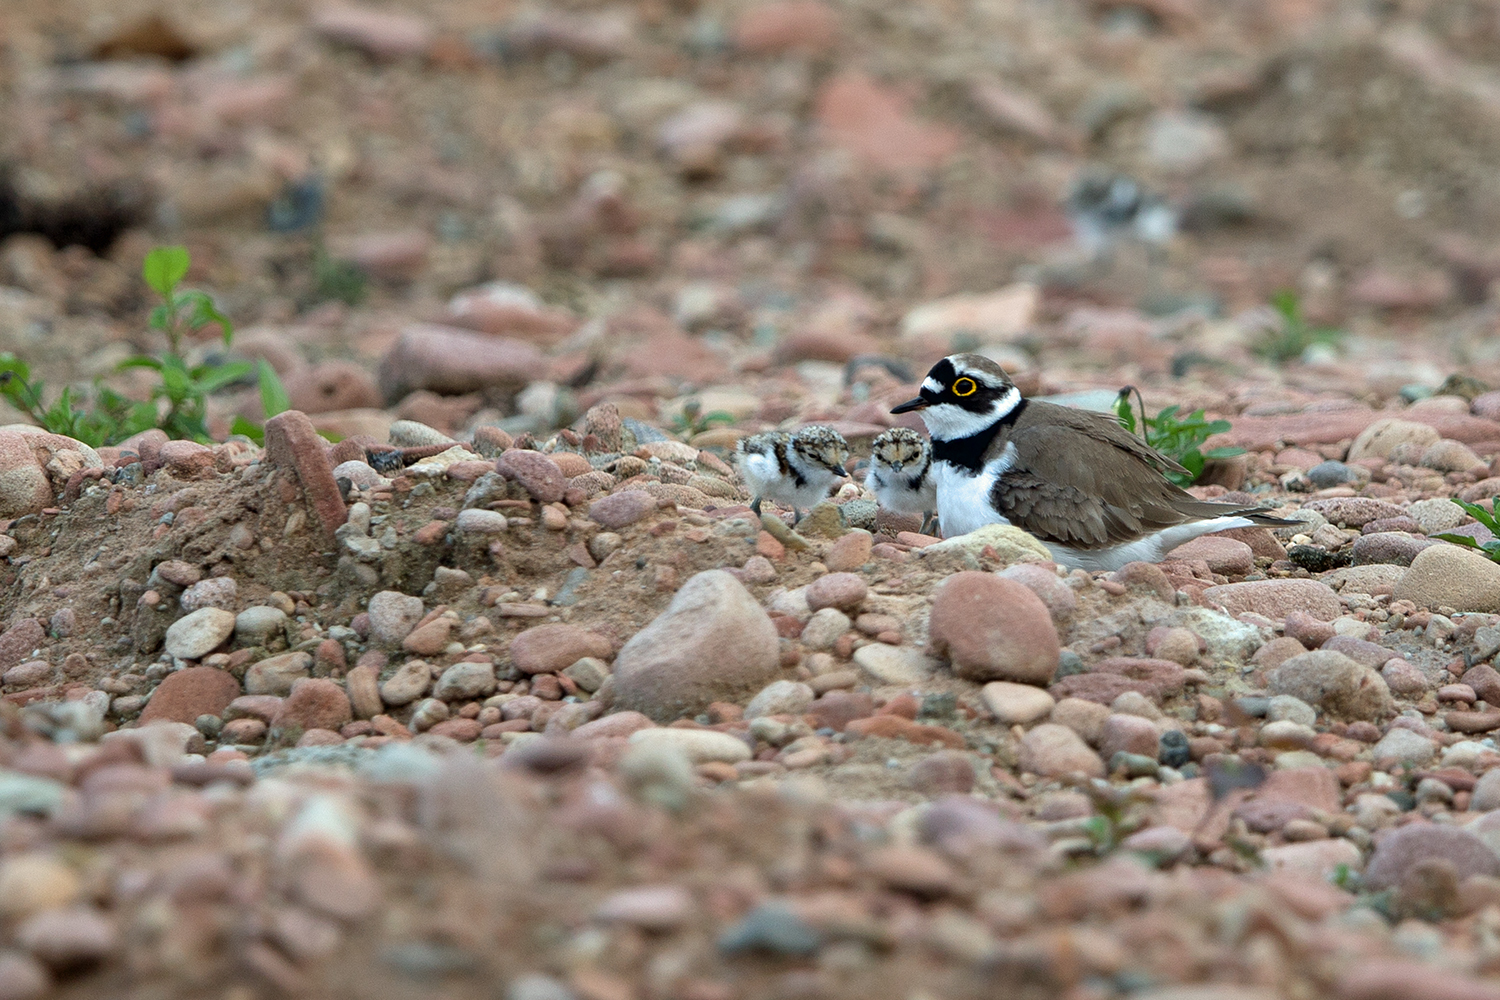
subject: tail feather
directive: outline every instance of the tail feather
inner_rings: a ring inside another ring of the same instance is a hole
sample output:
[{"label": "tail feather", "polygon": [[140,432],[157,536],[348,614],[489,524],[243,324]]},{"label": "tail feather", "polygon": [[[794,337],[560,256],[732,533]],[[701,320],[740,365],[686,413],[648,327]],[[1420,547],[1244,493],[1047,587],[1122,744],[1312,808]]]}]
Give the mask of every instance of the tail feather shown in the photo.
[{"label": "tail feather", "polygon": [[1257,525],[1269,527],[1286,527],[1305,523],[1300,521],[1281,518],[1269,513],[1266,507],[1259,505],[1244,505],[1202,500],[1187,500],[1174,503],[1173,507],[1181,513],[1193,519],[1206,519],[1235,516],[1248,518]]}]

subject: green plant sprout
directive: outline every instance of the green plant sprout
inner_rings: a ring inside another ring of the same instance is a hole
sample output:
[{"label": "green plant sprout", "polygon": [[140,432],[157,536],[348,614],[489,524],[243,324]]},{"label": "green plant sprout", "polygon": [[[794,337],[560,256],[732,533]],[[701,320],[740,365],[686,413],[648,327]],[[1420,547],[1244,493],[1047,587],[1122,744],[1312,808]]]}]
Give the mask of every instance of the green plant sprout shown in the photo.
[{"label": "green plant sprout", "polygon": [[1270,303],[1282,319],[1282,329],[1269,332],[1252,347],[1255,354],[1277,364],[1281,364],[1301,358],[1308,348],[1316,345],[1337,346],[1344,335],[1342,330],[1330,327],[1315,327],[1307,323],[1302,314],[1300,298],[1295,291],[1285,290],[1273,294]]},{"label": "green plant sprout", "polygon": [[730,413],[723,411],[713,411],[703,414],[701,402],[695,399],[689,399],[683,405],[681,413],[672,418],[672,430],[683,438],[690,438],[709,429],[716,425],[732,425],[736,418]]},{"label": "green plant sprout", "polygon": [[[146,284],[164,300],[151,311],[147,325],[166,335],[169,350],[159,355],[140,354],[126,359],[115,370],[142,368],[155,372],[158,380],[147,400],[132,400],[96,380],[89,399],[66,386],[50,406],[45,404],[44,382],[32,378],[28,364],[11,354],[0,355],[0,394],[44,429],[74,438],[95,447],[115,443],[155,426],[173,437],[211,443],[207,425],[207,396],[254,374],[258,377],[266,417],[290,408],[286,392],[274,370],[263,360],[254,365],[244,361],[211,362],[190,366],[182,355],[183,338],[214,324],[219,325],[225,348],[232,344],[233,326],[205,291],[178,288],[192,264],[188,250],[180,246],[163,246],[146,253],[141,271]],[[239,417],[233,430],[260,441],[261,427]]]},{"label": "green plant sprout", "polygon": [[[1187,474],[1171,471],[1164,473],[1169,480],[1182,487],[1190,486],[1202,473],[1208,460],[1230,458],[1245,453],[1243,448],[1226,446],[1203,451],[1199,448],[1211,435],[1229,431],[1231,424],[1226,420],[1207,420],[1203,408],[1179,417],[1179,406],[1173,405],[1160,410],[1154,418],[1147,416],[1144,402],[1138,390],[1128,385],[1117,396],[1114,408],[1121,425],[1130,433],[1139,434],[1149,446],[1172,459],[1187,470]],[[1130,398],[1133,393],[1140,408],[1140,419],[1136,417]]]},{"label": "green plant sprout", "polygon": [[[1496,537],[1481,543],[1471,536],[1452,533],[1440,533],[1431,537],[1469,548],[1476,549],[1493,561],[1500,562],[1500,517],[1478,505],[1455,498],[1449,498]],[[1500,503],[1500,497],[1492,499],[1492,506]]]}]

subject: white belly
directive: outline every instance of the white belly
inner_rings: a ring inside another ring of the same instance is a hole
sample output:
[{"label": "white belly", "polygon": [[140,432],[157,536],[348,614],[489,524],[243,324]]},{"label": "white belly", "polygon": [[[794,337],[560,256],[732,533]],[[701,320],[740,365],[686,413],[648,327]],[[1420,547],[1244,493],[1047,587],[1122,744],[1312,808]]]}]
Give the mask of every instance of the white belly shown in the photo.
[{"label": "white belly", "polygon": [[996,511],[990,501],[990,492],[996,480],[1008,470],[1014,459],[1014,448],[1010,445],[999,459],[991,462],[978,474],[945,463],[934,463],[933,470],[936,486],[938,515],[943,537],[948,538],[967,533],[987,524],[1010,524],[1008,520]]}]

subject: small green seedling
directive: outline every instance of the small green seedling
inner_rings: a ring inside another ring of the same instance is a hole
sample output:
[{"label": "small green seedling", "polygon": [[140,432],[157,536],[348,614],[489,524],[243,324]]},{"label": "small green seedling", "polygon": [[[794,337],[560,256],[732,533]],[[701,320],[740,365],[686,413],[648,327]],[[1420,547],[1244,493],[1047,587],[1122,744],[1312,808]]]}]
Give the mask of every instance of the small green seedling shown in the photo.
[{"label": "small green seedling", "polygon": [[[1244,449],[1236,447],[1220,447],[1204,452],[1199,448],[1211,435],[1229,431],[1230,423],[1226,420],[1207,420],[1203,408],[1179,417],[1179,407],[1175,405],[1164,408],[1153,418],[1147,417],[1143,399],[1134,387],[1126,386],[1117,397],[1114,408],[1121,425],[1130,433],[1139,434],[1148,445],[1175,461],[1187,470],[1187,474],[1166,470],[1166,477],[1179,486],[1188,487],[1201,475],[1208,460],[1230,458],[1244,453]],[[1133,394],[1140,408],[1139,420],[1130,402]]]},{"label": "small green seedling", "polygon": [[[0,394],[49,432],[65,435],[95,446],[114,444],[144,430],[159,426],[171,437],[211,442],[206,423],[208,395],[256,374],[267,417],[290,407],[285,390],[272,368],[262,360],[256,366],[244,361],[210,362],[190,366],[182,355],[183,338],[217,324],[226,348],[233,342],[233,325],[205,291],[179,288],[192,263],[188,250],[180,246],[165,246],[152,249],[143,260],[142,278],[164,300],[150,311],[148,325],[166,335],[169,350],[159,355],[140,354],[126,359],[116,370],[140,368],[154,372],[158,378],[148,400],[133,400],[97,381],[87,395],[66,386],[50,406],[45,403],[44,382],[32,378],[28,364],[11,354],[0,355]],[[240,418],[234,430],[260,440],[260,427]]]},{"label": "small green seedling", "polygon": [[1282,320],[1281,330],[1268,332],[1252,349],[1257,355],[1277,364],[1282,364],[1301,358],[1308,348],[1317,345],[1337,347],[1345,334],[1338,328],[1312,326],[1303,318],[1299,294],[1290,290],[1284,290],[1272,295],[1271,304]]},{"label": "small green seedling", "polygon": [[[1450,498],[1452,502],[1458,505],[1496,537],[1481,543],[1471,536],[1452,533],[1440,533],[1431,537],[1480,551],[1492,561],[1500,562],[1500,517],[1478,505],[1455,498]],[[1500,504],[1500,496],[1492,499],[1492,505]]]}]

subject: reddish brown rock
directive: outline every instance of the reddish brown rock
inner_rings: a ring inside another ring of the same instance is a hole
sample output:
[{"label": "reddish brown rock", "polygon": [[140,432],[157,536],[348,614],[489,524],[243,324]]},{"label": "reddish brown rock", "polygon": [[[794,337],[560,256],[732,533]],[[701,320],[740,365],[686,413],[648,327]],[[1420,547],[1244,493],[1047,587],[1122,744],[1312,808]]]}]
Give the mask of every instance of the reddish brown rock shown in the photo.
[{"label": "reddish brown rock", "polygon": [[321,729],[336,731],[353,719],[349,700],[343,689],[332,680],[320,678],[303,678],[293,683],[289,696],[285,697],[272,724],[277,728],[299,727],[304,730]]},{"label": "reddish brown rock", "polygon": [[533,498],[543,503],[552,503],[562,500],[567,488],[567,479],[558,466],[550,457],[540,452],[524,449],[508,449],[496,461],[496,469],[508,479],[519,482]]},{"label": "reddish brown rock", "polygon": [[325,533],[331,538],[334,531],[347,520],[347,510],[335,479],[323,440],[305,413],[290,409],[267,420],[265,424],[265,455],[268,463],[295,476],[308,503]]},{"label": "reddish brown rock", "polygon": [[1165,558],[1169,560],[1191,560],[1200,559],[1206,562],[1211,572],[1230,576],[1243,576],[1254,570],[1254,554],[1249,544],[1233,539],[1210,534],[1192,540],[1170,551]]},{"label": "reddish brown rock", "polygon": [[950,659],[957,674],[975,681],[1003,680],[1044,684],[1051,680],[1057,666],[1060,650],[1057,634],[1046,606],[1034,592],[1022,584],[987,573],[967,570],[950,576],[936,590],[928,629],[934,655]]},{"label": "reddish brown rock", "polygon": [[608,658],[613,652],[612,644],[607,638],[574,625],[566,624],[548,624],[533,627],[522,632],[510,643],[509,652],[515,666],[525,674],[558,673],[584,657]]},{"label": "reddish brown rock", "polygon": [[189,667],[166,676],[152,693],[151,698],[142,712],[139,721],[142,726],[155,721],[171,721],[192,724],[201,715],[222,716],[226,709],[241,693],[240,683],[227,671],[209,667]]},{"label": "reddish brown rock", "polygon": [[1277,621],[1283,620],[1291,613],[1301,611],[1321,621],[1331,621],[1342,613],[1338,595],[1327,585],[1318,581],[1295,579],[1277,579],[1271,580],[1236,583],[1206,588],[1202,597],[1210,603],[1222,605],[1232,614],[1254,612]]},{"label": "reddish brown rock", "polygon": [[840,27],[838,14],[833,8],[819,0],[775,0],[752,6],[737,18],[731,32],[736,47],[747,54],[764,55],[798,52],[813,55],[825,53],[837,43]]}]

